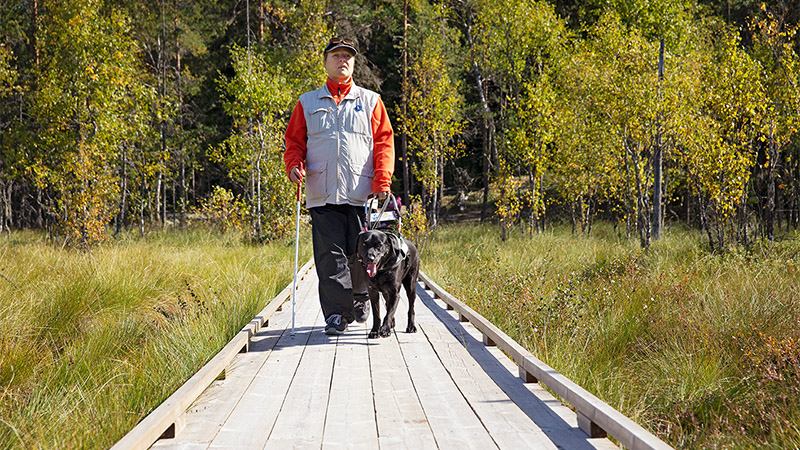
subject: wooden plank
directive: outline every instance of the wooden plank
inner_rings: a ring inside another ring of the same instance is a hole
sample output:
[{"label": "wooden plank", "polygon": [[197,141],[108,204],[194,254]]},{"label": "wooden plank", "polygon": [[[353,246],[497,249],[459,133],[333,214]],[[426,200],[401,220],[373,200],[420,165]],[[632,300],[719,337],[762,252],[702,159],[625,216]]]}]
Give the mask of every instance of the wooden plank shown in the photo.
[{"label": "wooden plank", "polygon": [[558,448],[581,449],[618,449],[609,439],[591,439],[578,428],[576,414],[538,384],[526,385],[516,375],[518,366],[496,347],[488,347],[481,345],[482,333],[470,323],[460,323],[457,317],[447,311],[443,303],[435,300],[424,291],[418,290],[420,299],[442,322],[453,336],[458,336],[458,340],[462,342],[466,351],[471,355],[482,370]]},{"label": "wooden plank", "polygon": [[294,377],[283,402],[280,411],[264,448],[269,449],[281,449],[294,448],[298,449],[321,448],[325,418],[328,406],[329,392],[335,355],[332,343],[336,342],[337,336],[328,336],[323,333],[324,321],[321,312],[311,333]]},{"label": "wooden plank", "polygon": [[260,448],[265,445],[275,422],[280,413],[288,392],[292,384],[307,346],[314,342],[314,336],[322,334],[318,323],[321,315],[316,293],[316,284],[312,282],[305,294],[307,300],[302,303],[302,308],[296,310],[296,333],[293,337],[290,332],[284,332],[273,350],[249,385],[239,401],[211,443],[210,448]]},{"label": "wooden plank", "polygon": [[[486,358],[494,358],[485,351],[485,345],[465,333],[460,336],[461,340],[455,338],[447,328],[442,325],[442,320],[453,319],[448,316],[439,317],[432,309],[438,307],[429,303],[434,300],[423,293],[419,300],[428,308],[417,308],[421,328],[427,336],[442,363],[462,394],[490,434],[499,448],[504,449],[530,448],[545,449],[557,449],[547,436],[493,380],[479,364],[475,357],[482,358],[484,364],[491,364]],[[472,354],[465,347],[476,347]]]},{"label": "wooden plank", "polygon": [[325,419],[323,449],[378,449],[378,438],[375,414],[375,405],[373,401],[366,326],[355,322],[350,324],[346,333],[338,337],[335,349],[335,359],[328,403],[328,411]]},{"label": "wooden plank", "polygon": [[[242,348],[247,345],[250,337],[259,331],[262,323],[270,317],[291,292],[291,284],[289,284],[216,355],[193,376],[160,405],[144,418],[129,432],[112,447],[116,450],[129,449],[145,449],[154,443],[184,412],[197,398],[217,377],[220,372],[226,368]],[[309,260],[299,272],[306,274],[313,264],[313,260]]]},{"label": "wooden plank", "polygon": [[[259,372],[284,333],[288,334],[291,323],[291,307],[278,310],[272,317],[269,325],[252,338],[249,352],[237,356],[226,371],[226,378],[214,382],[191,406],[184,415],[187,426],[175,439],[160,439],[151,448],[162,450],[199,447],[206,448],[218,433]],[[309,292],[316,287],[314,278],[298,285],[298,295],[297,302],[298,310],[304,310],[304,302],[311,302],[313,308],[319,308],[315,297],[309,300]]]},{"label": "wooden plank", "polygon": [[368,346],[370,367],[372,375],[372,387],[374,398],[379,442],[381,450],[398,449],[419,449],[436,448],[436,443],[433,434],[408,371],[397,338],[393,336],[385,339],[372,340],[372,344]]},{"label": "wooden plank", "polygon": [[[397,339],[413,383],[437,444],[439,448],[480,449],[497,448],[497,445],[461,393],[440,360],[424,331],[411,334],[400,331],[388,339]],[[425,315],[418,315],[417,326],[421,330],[427,329],[426,325],[438,320]],[[404,315],[405,306],[397,311]]]},{"label": "wooden plank", "polygon": [[541,361],[480,315],[445,291],[420,271],[420,278],[428,288],[457,311],[460,318],[468,320],[492,340],[523,368],[548,387],[587,418],[617,440],[624,446],[632,450],[649,449],[672,449],[670,446],[648,431]]}]

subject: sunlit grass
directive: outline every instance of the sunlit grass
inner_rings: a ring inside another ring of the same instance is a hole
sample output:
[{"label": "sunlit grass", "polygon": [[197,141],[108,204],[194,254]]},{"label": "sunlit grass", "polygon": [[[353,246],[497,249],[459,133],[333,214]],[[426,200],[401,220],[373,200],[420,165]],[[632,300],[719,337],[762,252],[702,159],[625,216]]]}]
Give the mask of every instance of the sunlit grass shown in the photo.
[{"label": "sunlit grass", "polygon": [[773,248],[710,254],[705,248],[703,236],[694,231],[673,228],[646,253],[607,224],[596,224],[592,237],[572,235],[568,227],[553,229],[530,238],[514,234],[504,243],[496,226],[452,225],[441,227],[426,247],[421,269],[550,365],[679,448],[796,448],[800,442],[800,274],[797,265],[800,243],[788,240]]},{"label": "sunlit grass", "polygon": [[[43,235],[26,231],[0,236],[0,448],[100,448],[110,446],[202,366],[281,289],[292,280],[294,249],[290,239],[263,246],[244,244],[237,235],[221,235],[203,230],[157,233],[140,240],[133,234],[88,251],[65,250],[47,243]],[[310,239],[301,240],[301,261],[310,257]]]}]

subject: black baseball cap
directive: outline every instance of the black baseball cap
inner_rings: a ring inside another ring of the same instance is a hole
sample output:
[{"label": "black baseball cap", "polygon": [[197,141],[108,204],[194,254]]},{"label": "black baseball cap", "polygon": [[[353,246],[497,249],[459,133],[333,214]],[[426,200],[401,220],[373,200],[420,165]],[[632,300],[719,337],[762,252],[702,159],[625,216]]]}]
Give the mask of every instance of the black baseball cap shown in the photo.
[{"label": "black baseball cap", "polygon": [[329,41],[324,50],[323,53],[326,54],[329,52],[339,48],[346,48],[350,50],[355,54],[358,54],[358,52],[354,45],[354,43],[351,39],[347,38],[332,37]]}]

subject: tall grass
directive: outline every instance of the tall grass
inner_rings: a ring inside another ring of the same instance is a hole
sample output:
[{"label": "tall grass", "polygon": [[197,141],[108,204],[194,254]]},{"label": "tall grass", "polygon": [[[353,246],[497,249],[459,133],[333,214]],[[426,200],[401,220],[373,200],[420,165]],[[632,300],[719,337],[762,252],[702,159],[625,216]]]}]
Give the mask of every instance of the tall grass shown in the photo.
[{"label": "tall grass", "polygon": [[618,236],[612,227],[600,223],[591,237],[574,236],[566,226],[529,238],[517,235],[502,243],[497,229],[478,225],[451,225],[440,228],[423,255],[423,270],[550,365],[678,448],[796,448],[800,447],[800,245],[797,240],[783,242],[773,249],[718,255],[705,251],[703,237],[694,231],[672,229],[646,253],[637,244]]},{"label": "tall grass", "polygon": [[[110,446],[202,366],[293,277],[293,242],[283,241],[261,246],[242,244],[237,235],[221,235],[200,230],[160,233],[141,240],[128,236],[88,252],[63,250],[48,244],[41,235],[24,231],[0,238],[0,448],[94,448]],[[302,239],[301,258],[309,258],[310,239]]]}]

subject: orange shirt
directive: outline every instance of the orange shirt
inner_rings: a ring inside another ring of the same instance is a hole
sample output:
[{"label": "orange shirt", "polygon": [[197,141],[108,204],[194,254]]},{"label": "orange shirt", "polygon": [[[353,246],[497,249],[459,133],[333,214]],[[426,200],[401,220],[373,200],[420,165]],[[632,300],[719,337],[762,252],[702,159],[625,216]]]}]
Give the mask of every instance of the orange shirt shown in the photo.
[{"label": "orange shirt", "polygon": [[[373,193],[390,191],[391,177],[394,171],[394,163],[395,157],[393,131],[385,107],[379,98],[371,118],[373,138],[373,156],[374,178],[372,184]],[[306,153],[307,131],[302,104],[298,101],[290,118],[285,135],[286,149],[284,156],[284,160],[287,176],[294,167],[304,167]],[[326,84],[337,105],[348,94],[352,86],[352,78],[342,83],[337,82],[329,78]]]}]

